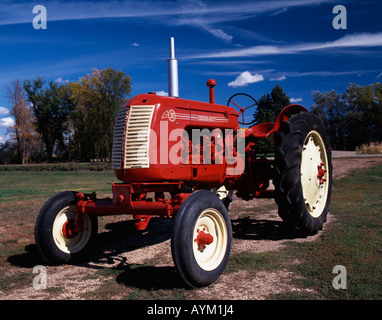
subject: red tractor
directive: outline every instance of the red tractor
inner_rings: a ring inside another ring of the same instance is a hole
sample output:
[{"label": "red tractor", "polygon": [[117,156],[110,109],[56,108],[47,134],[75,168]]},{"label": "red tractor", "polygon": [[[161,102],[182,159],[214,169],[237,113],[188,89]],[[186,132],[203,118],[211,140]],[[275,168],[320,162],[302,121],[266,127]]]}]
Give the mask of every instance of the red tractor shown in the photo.
[{"label": "red tractor", "polygon": [[[214,80],[208,80],[210,103],[182,99],[178,98],[177,75],[177,62],[174,56],[173,37],[170,42],[171,57],[168,61],[169,71],[169,97],[159,96],[153,93],[139,95],[126,102],[121,108],[116,120],[112,156],[112,167],[120,183],[112,183],[113,199],[98,199],[95,194],[86,194],[73,191],[67,191],[56,194],[45,203],[38,216],[35,229],[35,237],[38,249],[47,262],[53,264],[69,263],[84,252],[97,233],[97,216],[114,215],[134,215],[136,230],[145,230],[152,216],[175,218],[171,243],[172,256],[177,270],[186,283],[192,287],[201,287],[213,283],[222,273],[229,259],[232,240],[232,229],[228,209],[234,189],[245,200],[261,197],[275,198],[280,216],[286,224],[303,235],[312,235],[322,228],[328,214],[332,184],[331,153],[324,129],[318,118],[300,105],[289,105],[279,115],[275,123],[264,123],[255,125],[247,129],[240,129],[239,124],[245,124],[244,110],[256,106],[256,100],[247,95],[239,94],[253,101],[243,108],[237,103],[238,95],[231,96],[226,106],[214,103]],[[273,134],[275,159],[256,156],[258,141],[269,138]],[[269,188],[271,180],[275,188]]]}]

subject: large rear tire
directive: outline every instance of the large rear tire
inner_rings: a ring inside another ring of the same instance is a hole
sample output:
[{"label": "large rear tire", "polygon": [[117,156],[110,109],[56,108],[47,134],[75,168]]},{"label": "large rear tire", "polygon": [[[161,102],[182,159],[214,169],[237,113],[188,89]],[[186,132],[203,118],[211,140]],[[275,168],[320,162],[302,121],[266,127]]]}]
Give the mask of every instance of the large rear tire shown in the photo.
[{"label": "large rear tire", "polygon": [[286,224],[304,235],[311,235],[322,229],[323,225],[326,221],[330,203],[332,187],[332,167],[330,147],[323,127],[320,121],[313,113],[303,112],[292,116],[282,123],[275,136],[275,175],[274,179],[275,191],[275,200],[278,205],[279,215]]},{"label": "large rear tire", "polygon": [[174,226],[174,230],[171,243],[172,254],[175,265],[180,275],[187,284],[192,287],[201,287],[209,285],[218,279],[224,270],[228,261],[230,253],[232,241],[232,228],[227,209],[223,203],[216,194],[205,190],[201,190],[193,193],[186,199],[180,208],[176,216]]}]

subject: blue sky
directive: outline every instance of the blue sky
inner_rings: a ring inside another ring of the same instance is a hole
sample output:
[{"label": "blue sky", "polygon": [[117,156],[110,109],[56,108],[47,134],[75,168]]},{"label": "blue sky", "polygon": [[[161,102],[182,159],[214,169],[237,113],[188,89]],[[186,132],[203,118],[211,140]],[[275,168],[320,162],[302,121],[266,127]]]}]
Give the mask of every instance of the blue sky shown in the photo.
[{"label": "blue sky", "polygon": [[[0,4],[0,143],[7,138],[6,126],[13,123],[8,111],[11,107],[6,97],[6,85],[16,78],[23,80],[32,78],[38,75],[57,82],[76,81],[96,68],[100,69],[111,67],[122,70],[131,76],[133,83],[132,95],[153,91],[167,91],[167,59],[169,54],[168,43],[169,37],[175,37],[176,56],[179,61],[179,92],[181,98],[208,101],[206,80],[214,78],[218,84],[215,90],[217,103],[225,104],[230,96],[242,91],[259,98],[279,83],[293,101],[308,107],[313,104],[311,90],[343,92],[349,83],[370,84],[382,80],[382,2],[373,0],[357,1],[350,0],[332,1],[321,0],[249,1],[245,0],[235,1],[182,0],[178,1],[157,0],[125,1],[44,1],[2,0]],[[36,15],[31,12],[36,5],[45,5],[47,12],[47,29],[34,30],[32,22]],[[335,5],[345,5],[347,16],[347,29],[334,29],[332,22],[336,15],[332,11]]]}]

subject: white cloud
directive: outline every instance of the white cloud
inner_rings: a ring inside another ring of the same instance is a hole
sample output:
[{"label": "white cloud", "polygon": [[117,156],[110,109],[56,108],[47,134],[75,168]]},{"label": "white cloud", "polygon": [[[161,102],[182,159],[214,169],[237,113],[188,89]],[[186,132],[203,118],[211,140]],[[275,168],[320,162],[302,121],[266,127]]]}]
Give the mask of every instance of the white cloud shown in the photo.
[{"label": "white cloud", "polygon": [[[88,0],[72,1],[56,0],[49,4],[48,12],[48,21],[77,20],[107,18],[135,18],[144,19],[150,21],[164,23],[172,26],[183,25],[202,28],[214,36],[230,43],[233,37],[221,28],[228,22],[233,21],[241,21],[262,14],[269,14],[273,15],[280,14],[291,8],[306,7],[311,7],[323,3],[330,2],[330,0],[285,0],[281,3],[279,0],[255,1],[243,1],[231,3],[221,2],[207,3],[201,0],[182,1],[178,2],[159,0],[146,0],[134,1],[130,0],[120,1],[115,0],[109,1],[92,1]],[[30,6],[30,2],[25,0],[12,4],[7,3],[5,4],[0,3],[0,12],[11,12],[12,14],[0,16],[0,25],[7,25],[23,23],[30,23],[31,19]]]},{"label": "white cloud", "polygon": [[242,49],[226,50],[225,51],[194,55],[186,58],[224,58],[249,57],[267,55],[292,54],[297,54],[302,52],[327,49],[357,47],[378,47],[382,46],[382,32],[378,33],[365,33],[348,35],[333,41],[312,43],[296,44],[295,45],[291,44],[282,46],[269,45],[265,46],[254,46]]},{"label": "white cloud", "polygon": [[286,79],[287,77],[284,75],[281,76],[276,78],[273,78],[269,80],[271,81],[282,81]]},{"label": "white cloud", "polygon": [[331,42],[327,42],[322,44],[318,44],[317,46],[312,45],[312,49],[330,48],[339,47],[367,47],[382,46],[382,33],[360,33],[354,34],[347,35],[337,40]]},{"label": "white cloud", "polygon": [[68,83],[71,81],[69,80],[65,80],[61,77],[60,77],[56,79],[55,82],[62,83]]},{"label": "white cloud", "polygon": [[6,134],[8,135],[0,136],[0,144],[3,143],[4,143],[9,140],[13,138],[12,137],[11,134]]},{"label": "white cloud", "polygon": [[136,42],[134,42],[130,44],[130,46],[134,47],[138,47],[141,45]]},{"label": "white cloud", "polygon": [[0,119],[0,128],[8,128],[14,126],[15,122],[13,118],[11,117],[8,117]]},{"label": "white cloud", "polygon": [[230,35],[223,30],[219,28],[214,28],[207,25],[203,25],[203,27],[206,31],[210,33],[217,38],[219,38],[227,42],[231,42],[233,38],[233,37],[234,36]]},{"label": "white cloud", "polygon": [[325,77],[340,76],[369,73],[375,73],[375,71],[373,70],[355,70],[351,71],[321,71],[301,72],[291,72],[287,73],[287,77],[293,77],[310,76]]},{"label": "white cloud", "polygon": [[9,110],[6,108],[0,106],[0,116],[4,116],[9,114]]},{"label": "white cloud", "polygon": [[256,74],[252,75],[249,71],[244,71],[246,72],[242,72],[235,80],[228,83],[228,86],[237,87],[245,86],[251,83],[254,83],[259,82],[264,80],[264,77],[260,74]]},{"label": "white cloud", "polygon": [[[120,1],[97,1],[84,0],[80,1],[56,0],[49,4],[48,12],[50,21],[74,20],[83,19],[132,17],[145,18],[152,18],[165,17],[169,20],[171,16],[175,16],[171,21],[165,21],[170,23],[179,20],[193,24],[192,18],[198,18],[208,23],[235,21],[241,20],[255,15],[264,13],[279,14],[290,8],[309,6],[315,6],[321,3],[327,3],[331,0],[286,0],[282,2],[278,0],[256,1],[243,1],[231,3],[219,2],[206,3],[200,0],[184,1],[174,5],[174,1],[146,0],[134,1],[130,0]],[[30,1],[25,0],[11,4],[7,2],[0,4],[0,11],[13,13],[9,15],[3,15],[0,19],[0,25],[20,23],[31,23]]]},{"label": "white cloud", "polygon": [[224,30],[220,29],[209,28],[208,31],[213,35],[218,38],[220,38],[228,42],[231,42],[233,38],[234,37],[230,35],[225,32]]},{"label": "white cloud", "polygon": [[293,103],[301,102],[303,99],[301,98],[292,98],[294,97],[290,98],[290,102]]},{"label": "white cloud", "polygon": [[265,55],[279,54],[288,53],[285,51],[290,49],[283,50],[283,47],[271,46],[256,46],[247,48],[242,49],[228,50],[218,52],[203,54],[199,54],[187,57],[188,58],[223,58],[244,57],[258,56]]}]

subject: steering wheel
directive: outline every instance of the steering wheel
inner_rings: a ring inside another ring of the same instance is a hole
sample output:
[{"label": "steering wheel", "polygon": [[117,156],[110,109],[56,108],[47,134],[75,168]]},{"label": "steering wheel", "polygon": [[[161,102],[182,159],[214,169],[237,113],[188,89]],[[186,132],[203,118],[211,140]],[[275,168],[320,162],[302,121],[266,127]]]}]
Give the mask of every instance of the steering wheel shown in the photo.
[{"label": "steering wheel", "polygon": [[[229,104],[235,105],[233,106],[239,109],[239,115],[242,114],[242,118],[243,120],[241,123],[239,120],[239,124],[245,125],[249,125],[256,121],[254,120],[253,120],[250,122],[246,123],[244,117],[244,111],[252,107],[257,106],[257,101],[251,96],[247,94],[243,93],[239,93],[232,95],[229,99],[227,103],[227,106],[233,107]],[[244,108],[239,106],[234,100],[233,102],[233,98],[239,96],[245,96],[249,98],[251,104],[249,106],[245,107]]]}]

